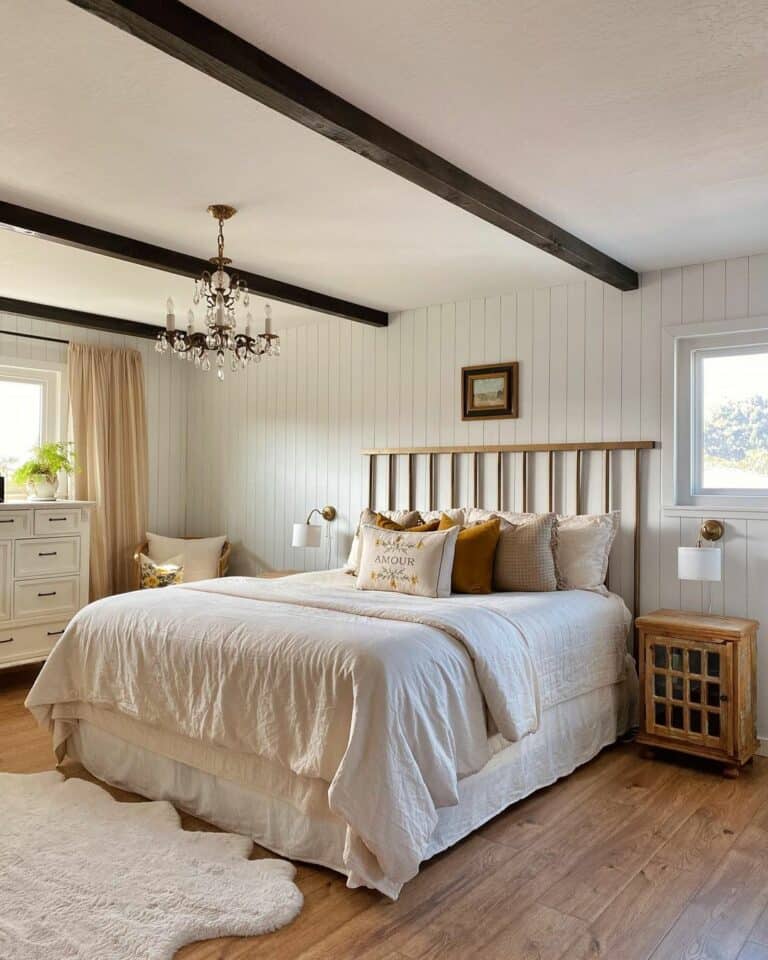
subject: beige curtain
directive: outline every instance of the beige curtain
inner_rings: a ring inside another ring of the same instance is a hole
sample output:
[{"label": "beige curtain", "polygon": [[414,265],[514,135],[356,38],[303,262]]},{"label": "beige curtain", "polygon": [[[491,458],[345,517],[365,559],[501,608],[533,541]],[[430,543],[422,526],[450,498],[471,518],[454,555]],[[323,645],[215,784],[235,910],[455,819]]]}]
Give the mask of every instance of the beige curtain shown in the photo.
[{"label": "beige curtain", "polygon": [[70,343],[68,355],[69,388],[76,462],[75,494],[78,499],[97,501],[92,513],[90,560],[90,591],[92,600],[132,589],[135,581],[132,558],[134,548],[146,538],[148,476],[147,428],[142,357],[133,349],[110,348]]}]

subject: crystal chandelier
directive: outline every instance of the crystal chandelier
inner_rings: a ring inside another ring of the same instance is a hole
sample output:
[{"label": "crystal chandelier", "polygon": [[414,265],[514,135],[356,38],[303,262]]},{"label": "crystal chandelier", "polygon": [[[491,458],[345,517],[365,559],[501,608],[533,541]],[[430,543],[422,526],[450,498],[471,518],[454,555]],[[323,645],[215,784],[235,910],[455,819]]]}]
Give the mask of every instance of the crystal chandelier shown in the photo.
[{"label": "crystal chandelier", "polygon": [[[195,330],[196,321],[194,309],[187,311],[187,330],[176,330],[173,299],[167,298],[166,328],[158,334],[156,348],[158,352],[174,353],[181,359],[185,358],[204,371],[212,369],[211,355],[215,355],[218,381],[224,380],[225,357],[229,355],[230,367],[233,372],[265,357],[275,357],[280,355],[280,338],[271,331],[271,306],[265,304],[264,332],[255,336],[251,335],[253,319],[248,309],[250,296],[246,283],[235,274],[230,274],[225,269],[232,261],[224,255],[223,223],[236,213],[236,209],[227,205],[215,204],[208,207],[208,211],[218,222],[218,253],[209,260],[215,267],[214,272],[204,271],[195,282],[193,301],[195,307],[203,303],[205,330]],[[238,304],[245,315],[238,330]]]}]

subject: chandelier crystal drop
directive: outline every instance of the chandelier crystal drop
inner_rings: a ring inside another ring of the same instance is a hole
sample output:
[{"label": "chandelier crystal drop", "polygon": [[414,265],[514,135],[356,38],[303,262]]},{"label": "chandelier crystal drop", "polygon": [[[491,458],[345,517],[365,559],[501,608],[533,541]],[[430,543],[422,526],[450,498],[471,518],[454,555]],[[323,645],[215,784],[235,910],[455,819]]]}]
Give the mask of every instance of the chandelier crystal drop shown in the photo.
[{"label": "chandelier crystal drop", "polygon": [[227,356],[231,372],[246,368],[249,363],[280,355],[280,338],[271,331],[271,305],[265,304],[264,332],[252,336],[253,319],[249,310],[250,296],[246,283],[235,274],[231,274],[225,269],[232,261],[224,255],[223,223],[237,213],[234,207],[216,204],[208,207],[208,211],[219,224],[217,255],[209,259],[215,269],[211,272],[206,270],[194,281],[193,307],[204,312],[204,330],[197,330],[195,309],[189,309],[186,316],[186,330],[177,329],[173,301],[169,296],[166,306],[166,328],[158,333],[156,351],[188,360],[204,372],[215,366],[218,380],[223,381]]}]

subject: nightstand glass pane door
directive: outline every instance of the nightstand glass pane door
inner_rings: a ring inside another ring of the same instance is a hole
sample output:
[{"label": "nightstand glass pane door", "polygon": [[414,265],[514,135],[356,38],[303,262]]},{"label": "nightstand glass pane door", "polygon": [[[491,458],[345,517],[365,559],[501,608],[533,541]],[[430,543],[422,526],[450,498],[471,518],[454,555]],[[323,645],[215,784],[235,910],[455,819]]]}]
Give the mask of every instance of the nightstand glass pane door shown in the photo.
[{"label": "nightstand glass pane door", "polygon": [[683,740],[728,753],[733,750],[730,719],[731,703],[731,665],[732,647],[729,643],[719,644],[656,636],[646,636],[644,653],[646,729],[656,736]]}]

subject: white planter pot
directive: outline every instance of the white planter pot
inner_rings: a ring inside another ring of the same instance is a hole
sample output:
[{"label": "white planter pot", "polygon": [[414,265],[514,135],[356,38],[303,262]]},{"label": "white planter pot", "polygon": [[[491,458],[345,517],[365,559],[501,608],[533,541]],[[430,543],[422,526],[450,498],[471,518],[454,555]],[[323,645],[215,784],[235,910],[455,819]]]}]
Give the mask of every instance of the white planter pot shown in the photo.
[{"label": "white planter pot", "polygon": [[58,484],[58,480],[51,481],[45,478],[36,478],[27,484],[28,499],[33,500],[55,500]]}]

